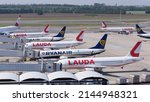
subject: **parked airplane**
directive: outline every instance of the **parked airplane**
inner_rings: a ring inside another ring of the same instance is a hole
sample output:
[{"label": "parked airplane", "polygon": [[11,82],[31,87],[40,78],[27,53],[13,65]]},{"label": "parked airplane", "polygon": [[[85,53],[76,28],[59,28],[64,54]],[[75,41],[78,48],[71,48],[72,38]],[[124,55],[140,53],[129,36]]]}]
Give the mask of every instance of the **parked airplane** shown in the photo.
[{"label": "parked airplane", "polygon": [[16,23],[12,26],[8,26],[0,27],[0,35],[4,36],[8,36],[11,32],[12,33],[20,28],[20,22],[21,16],[20,14],[16,21]]},{"label": "parked airplane", "polygon": [[66,30],[66,26],[64,26],[60,32],[56,35],[52,37],[47,36],[45,37],[38,37],[28,38],[24,39],[27,41],[25,42],[31,42],[35,41],[33,42],[38,41],[59,41],[64,39],[65,32]]},{"label": "parked airplane", "polygon": [[46,25],[46,26],[43,30],[42,32],[38,32],[28,33],[12,33],[11,32],[10,37],[14,38],[19,37],[37,37],[46,36],[49,32],[49,25]]},{"label": "parked airplane", "polygon": [[100,68],[111,67],[119,67],[124,68],[122,67],[128,64],[135,63],[135,62],[143,60],[143,58],[139,57],[141,46],[142,42],[140,41],[138,42],[137,42],[131,50],[128,55],[121,57],[108,57],[92,58],[81,58],[65,59],[59,60],[58,62],[54,63],[54,66],[61,69],[62,68],[66,69],[69,68],[98,68],[102,69]]},{"label": "parked airplane", "polygon": [[32,59],[48,58],[61,58],[59,59],[67,58],[82,57],[90,56],[98,54],[103,52],[105,51],[104,47],[105,49],[105,46],[107,38],[107,34],[105,34],[98,42],[95,46],[88,49],[69,49],[53,50],[44,50],[46,51],[38,50],[34,50],[36,51],[29,50],[27,56],[28,57]]},{"label": "parked airplane", "polygon": [[139,26],[140,25],[136,24],[136,30],[139,37],[147,38],[150,39],[150,33],[147,33],[142,30]]},{"label": "parked airplane", "polygon": [[133,33],[133,32],[135,29],[135,27],[107,27],[107,24],[103,21],[101,24],[101,28],[100,29],[101,31],[112,32],[118,32],[118,34],[128,34]]},{"label": "parked airplane", "polygon": [[53,42],[30,42],[25,44],[25,49],[56,49],[65,48],[74,47],[80,45],[84,43],[83,40],[84,33],[83,32],[85,31],[82,31],[77,35],[76,40],[71,41],[67,41]]}]

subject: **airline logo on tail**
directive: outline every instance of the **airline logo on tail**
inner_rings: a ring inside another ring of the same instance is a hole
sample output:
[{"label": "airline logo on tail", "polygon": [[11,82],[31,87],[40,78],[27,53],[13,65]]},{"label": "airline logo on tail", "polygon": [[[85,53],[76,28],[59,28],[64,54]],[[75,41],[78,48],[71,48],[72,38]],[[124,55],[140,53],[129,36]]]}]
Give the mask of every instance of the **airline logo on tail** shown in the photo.
[{"label": "airline logo on tail", "polygon": [[107,34],[103,34],[105,35],[100,39],[102,40],[98,40],[100,41],[93,47],[90,48],[92,49],[104,49],[105,47],[106,42],[107,38]]},{"label": "airline logo on tail", "polygon": [[64,26],[60,32],[55,36],[53,37],[64,37],[66,29],[66,26]]},{"label": "airline logo on tail", "polygon": [[140,28],[138,24],[136,24],[136,30],[138,34],[145,34],[145,32]]},{"label": "airline logo on tail", "polygon": [[103,21],[101,24],[101,26],[102,28],[106,28],[107,26],[105,22]]},{"label": "airline logo on tail", "polygon": [[100,40],[100,45],[105,46],[106,40]]},{"label": "airline logo on tail", "polygon": [[84,33],[84,31],[81,31],[76,38],[77,41],[83,41]]},{"label": "airline logo on tail", "polygon": [[135,57],[139,57],[140,53],[141,45],[142,45],[142,41],[138,41],[140,42],[137,42],[133,48],[132,48],[130,52],[130,56]]},{"label": "airline logo on tail", "polygon": [[47,25],[46,26],[43,31],[43,32],[48,33],[49,31],[49,24]]},{"label": "airline logo on tail", "polygon": [[15,26],[17,26],[18,27],[20,22],[21,16],[22,15],[19,15],[15,24]]},{"label": "airline logo on tail", "polygon": [[64,26],[60,32],[61,35],[64,36],[66,30],[66,26]]}]

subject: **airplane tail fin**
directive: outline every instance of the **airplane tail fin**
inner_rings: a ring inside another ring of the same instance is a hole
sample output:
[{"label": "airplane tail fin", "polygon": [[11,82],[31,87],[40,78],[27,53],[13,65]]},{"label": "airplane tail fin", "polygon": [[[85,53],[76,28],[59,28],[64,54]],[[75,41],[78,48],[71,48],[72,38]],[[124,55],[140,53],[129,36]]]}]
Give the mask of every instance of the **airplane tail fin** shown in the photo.
[{"label": "airplane tail fin", "polygon": [[47,33],[49,33],[49,24],[47,24],[43,30],[42,32]]},{"label": "airplane tail fin", "polygon": [[55,36],[53,37],[64,37],[66,30],[66,26],[64,26],[59,33]]},{"label": "airplane tail fin", "polygon": [[138,34],[147,34],[138,26],[140,25],[136,24],[136,30]]},{"label": "airplane tail fin", "polygon": [[142,41],[138,41],[130,51],[128,55],[126,56],[139,57],[142,44]]},{"label": "airplane tail fin", "polygon": [[95,46],[90,48],[91,49],[104,49],[105,47],[106,42],[107,38],[107,34],[104,34],[104,35]]},{"label": "airplane tail fin", "polygon": [[84,35],[84,31],[82,31],[77,35],[76,40],[77,41],[83,41]]},{"label": "airplane tail fin", "polygon": [[19,15],[16,21],[15,26],[18,27],[20,26],[20,23],[21,15]]},{"label": "airplane tail fin", "polygon": [[107,26],[107,24],[103,21],[102,20],[101,26],[102,28],[106,28]]}]

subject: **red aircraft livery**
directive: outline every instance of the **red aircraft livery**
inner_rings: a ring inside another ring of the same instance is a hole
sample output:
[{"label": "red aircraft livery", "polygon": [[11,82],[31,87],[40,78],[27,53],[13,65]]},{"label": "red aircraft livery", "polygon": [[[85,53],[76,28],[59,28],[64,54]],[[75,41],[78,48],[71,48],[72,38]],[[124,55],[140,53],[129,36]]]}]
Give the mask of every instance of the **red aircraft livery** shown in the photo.
[{"label": "red aircraft livery", "polygon": [[68,61],[68,65],[81,65],[86,64],[84,65],[89,64],[95,64],[95,63],[93,59],[89,60],[85,60],[87,59],[83,60],[74,60],[72,63],[69,59]]},{"label": "red aircraft livery", "polygon": [[47,42],[42,43],[38,42],[40,43],[33,43],[33,46],[51,46],[51,44],[49,43],[45,43]]}]

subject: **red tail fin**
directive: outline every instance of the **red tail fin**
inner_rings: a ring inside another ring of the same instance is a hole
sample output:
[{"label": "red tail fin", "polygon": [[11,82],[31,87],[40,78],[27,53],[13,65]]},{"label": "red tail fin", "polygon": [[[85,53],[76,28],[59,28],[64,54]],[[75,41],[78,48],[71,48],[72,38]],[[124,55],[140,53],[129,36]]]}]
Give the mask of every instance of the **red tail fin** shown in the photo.
[{"label": "red tail fin", "polygon": [[131,50],[129,54],[129,56],[135,57],[139,57],[142,43],[142,41],[138,41],[140,42],[137,42]]},{"label": "red tail fin", "polygon": [[101,26],[102,28],[106,28],[107,26],[107,24],[103,21],[102,20]]},{"label": "red tail fin", "polygon": [[49,24],[47,24],[44,29],[43,31],[44,33],[48,33],[49,31]]},{"label": "red tail fin", "polygon": [[20,23],[21,15],[19,15],[15,24],[15,26],[20,26]]},{"label": "red tail fin", "polygon": [[84,33],[84,31],[82,31],[77,35],[76,40],[79,41],[83,41]]}]

